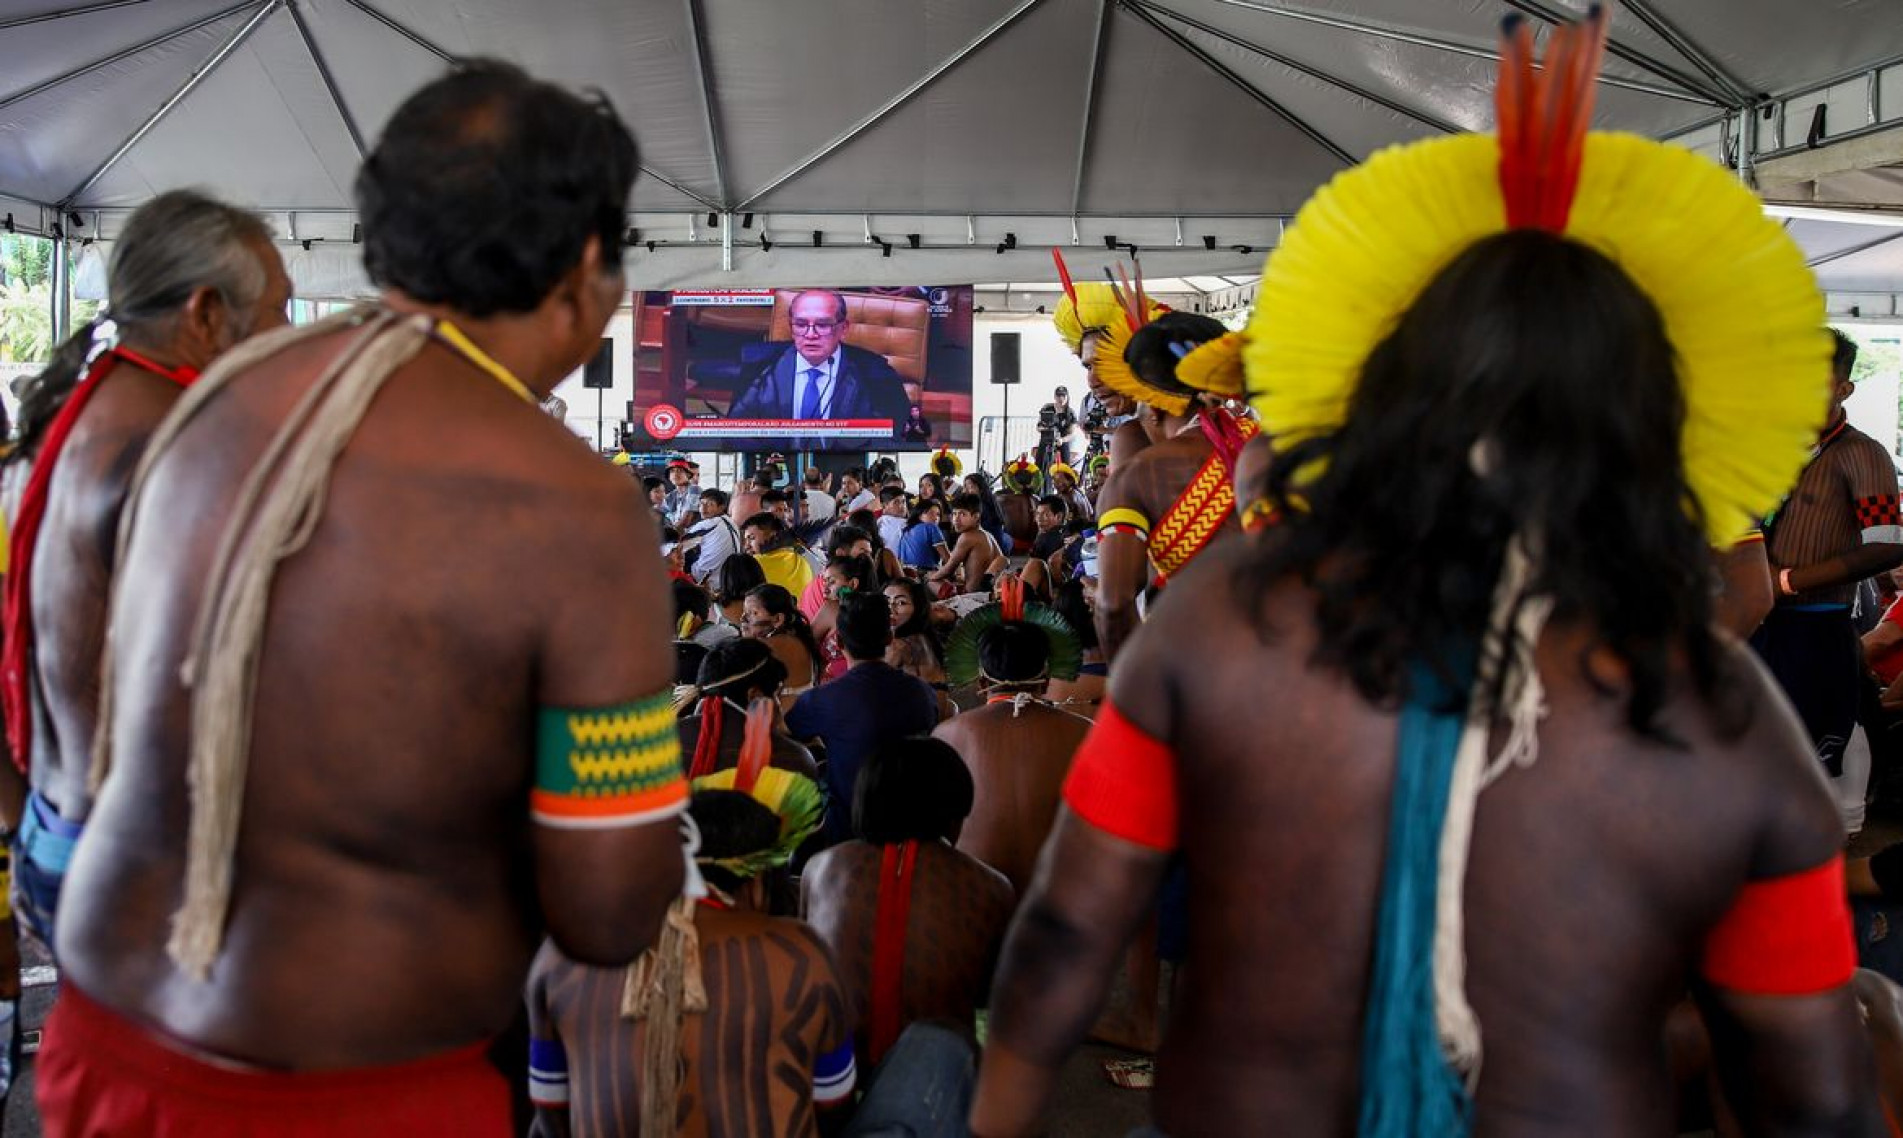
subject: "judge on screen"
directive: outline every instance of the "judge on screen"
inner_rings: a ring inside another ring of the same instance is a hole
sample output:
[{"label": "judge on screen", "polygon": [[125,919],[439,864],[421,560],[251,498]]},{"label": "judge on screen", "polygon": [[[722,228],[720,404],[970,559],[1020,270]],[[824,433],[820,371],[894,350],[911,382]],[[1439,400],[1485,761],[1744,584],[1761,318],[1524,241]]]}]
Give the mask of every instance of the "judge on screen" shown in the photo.
[{"label": "judge on screen", "polygon": [[840,293],[829,290],[807,290],[795,295],[788,308],[793,340],[764,364],[727,411],[730,419],[861,420],[887,420],[895,431],[904,418],[909,402],[901,378],[880,354],[846,344],[848,325],[846,300]]}]

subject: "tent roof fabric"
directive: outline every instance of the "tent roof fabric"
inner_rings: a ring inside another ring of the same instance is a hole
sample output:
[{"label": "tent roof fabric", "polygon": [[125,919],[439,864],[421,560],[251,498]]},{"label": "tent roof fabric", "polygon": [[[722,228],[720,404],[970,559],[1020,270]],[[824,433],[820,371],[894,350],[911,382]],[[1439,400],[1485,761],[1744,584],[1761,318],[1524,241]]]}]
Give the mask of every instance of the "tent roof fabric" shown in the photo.
[{"label": "tent roof fabric", "polygon": [[[736,237],[753,267],[777,260],[758,235],[798,233],[776,257],[789,263],[812,227],[881,261],[874,218],[904,218],[904,230],[990,258],[1001,233],[1057,226],[1052,244],[1134,232],[1143,219],[1192,219],[1156,243],[1181,250],[1182,272],[1218,273],[1259,269],[1263,220],[1289,217],[1321,181],[1387,144],[1489,125],[1498,21],[1516,12],[1543,27],[1584,10],[1584,0],[834,0],[768,4],[738,0],[0,0],[0,198],[85,215],[126,209],[167,188],[191,184],[265,211],[297,212],[304,228],[350,211],[353,170],[402,97],[461,55],[496,55],[556,81],[601,89],[636,131],[644,166],[630,205],[635,227],[666,230],[670,249],[688,217],[751,213],[767,220]],[[1785,0],[1624,0],[1600,93],[1597,125],[1663,136],[1709,124],[1736,107],[1903,58],[1903,25],[1889,0],[1839,0],[1798,20]],[[1004,264],[964,275],[1028,279],[1031,254],[1008,249]],[[1239,219],[1219,232],[1216,252],[1194,265],[1206,219]],[[1095,232],[1068,234],[1072,220],[1107,219]]]}]

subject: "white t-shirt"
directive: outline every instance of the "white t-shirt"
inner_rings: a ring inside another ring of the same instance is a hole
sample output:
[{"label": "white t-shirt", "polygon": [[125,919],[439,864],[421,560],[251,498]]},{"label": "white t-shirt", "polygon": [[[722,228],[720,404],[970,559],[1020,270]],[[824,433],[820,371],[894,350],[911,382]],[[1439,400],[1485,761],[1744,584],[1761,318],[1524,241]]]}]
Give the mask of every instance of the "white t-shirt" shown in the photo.
[{"label": "white t-shirt", "polygon": [[838,513],[837,500],[831,495],[819,490],[807,489],[803,491],[805,498],[805,516],[808,521],[824,521],[834,519]]},{"label": "white t-shirt", "polygon": [[886,548],[896,553],[907,524],[907,518],[900,516],[894,516],[881,514],[877,520],[879,535]]}]

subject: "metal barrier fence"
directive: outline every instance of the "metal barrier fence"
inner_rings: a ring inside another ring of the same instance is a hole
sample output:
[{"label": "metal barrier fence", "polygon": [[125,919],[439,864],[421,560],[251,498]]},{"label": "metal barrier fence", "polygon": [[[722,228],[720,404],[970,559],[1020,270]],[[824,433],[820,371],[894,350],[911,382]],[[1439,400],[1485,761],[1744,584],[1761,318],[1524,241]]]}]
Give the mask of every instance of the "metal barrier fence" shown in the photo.
[{"label": "metal barrier fence", "polygon": [[978,467],[995,476],[1000,475],[1004,465],[1021,454],[1034,454],[1038,443],[1037,415],[1023,416],[984,416],[979,419],[975,448]]}]

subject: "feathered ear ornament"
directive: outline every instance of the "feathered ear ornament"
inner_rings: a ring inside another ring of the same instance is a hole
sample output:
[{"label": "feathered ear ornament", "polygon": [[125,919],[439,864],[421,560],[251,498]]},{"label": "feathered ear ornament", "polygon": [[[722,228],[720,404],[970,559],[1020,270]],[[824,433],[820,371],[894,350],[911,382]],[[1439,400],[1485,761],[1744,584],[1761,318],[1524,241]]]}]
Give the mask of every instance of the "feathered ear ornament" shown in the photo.
[{"label": "feathered ear ornament", "polygon": [[1535,69],[1532,27],[1516,14],[1503,22],[1503,54],[1496,96],[1500,150],[1500,182],[1509,227],[1539,229],[1558,234],[1566,230],[1577,189],[1584,150],[1594,108],[1599,70],[1605,54],[1609,25],[1604,7],[1595,3],[1582,23],[1558,26],[1553,30],[1543,67]]}]

